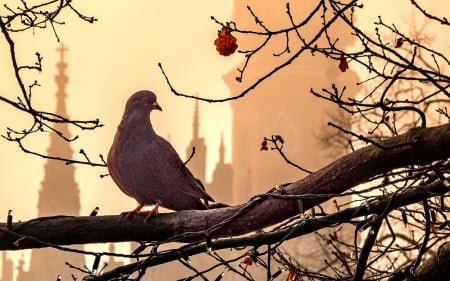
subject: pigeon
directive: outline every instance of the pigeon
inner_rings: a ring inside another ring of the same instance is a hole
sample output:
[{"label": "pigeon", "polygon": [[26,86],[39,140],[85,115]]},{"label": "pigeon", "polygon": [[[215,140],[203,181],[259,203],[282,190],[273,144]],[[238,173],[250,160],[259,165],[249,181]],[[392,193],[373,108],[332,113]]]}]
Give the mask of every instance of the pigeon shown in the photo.
[{"label": "pigeon", "polygon": [[[135,93],[128,99],[122,119],[119,125],[107,158],[107,165],[109,173],[114,181],[123,192],[137,201],[138,205],[134,210],[123,213],[127,218],[134,214],[141,213],[146,213],[148,218],[157,213],[160,206],[176,211],[183,210],[203,210],[208,209],[208,201],[214,202],[213,198],[206,192],[200,181],[195,178],[185,165],[171,144],[166,140],[156,134],[151,124],[150,115],[152,110],[163,111],[157,102],[157,96],[152,91],[142,90]],[[154,205],[153,210],[146,212],[140,212],[143,206]]]}]

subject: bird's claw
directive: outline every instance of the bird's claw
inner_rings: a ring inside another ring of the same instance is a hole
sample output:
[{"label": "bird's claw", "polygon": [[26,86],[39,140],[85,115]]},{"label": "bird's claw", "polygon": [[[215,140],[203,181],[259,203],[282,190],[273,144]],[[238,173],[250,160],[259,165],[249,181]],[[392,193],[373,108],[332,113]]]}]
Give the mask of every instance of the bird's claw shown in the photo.
[{"label": "bird's claw", "polygon": [[137,214],[139,214],[141,209],[145,206],[143,204],[139,204],[135,209],[130,211],[124,212],[121,213],[122,216],[125,216],[125,218],[129,219],[132,215]]},{"label": "bird's claw", "polygon": [[134,210],[132,211],[122,212],[121,215],[128,219],[129,219],[134,215],[145,215],[145,219],[146,221],[150,219],[154,214],[158,214],[159,213],[152,210],[150,211],[134,211]]},{"label": "bird's claw", "polygon": [[139,212],[132,210],[134,211],[126,211],[121,213],[121,216],[123,216],[127,219],[130,219],[132,215],[136,214],[140,213]]},{"label": "bird's claw", "polygon": [[146,216],[144,220],[145,221],[151,220],[150,219],[154,214],[156,215],[159,213],[156,211],[153,210],[145,212],[142,213],[146,213]]},{"label": "bird's claw", "polygon": [[143,207],[144,205],[139,204],[138,207],[131,211],[126,212],[122,212],[121,215],[125,216],[125,218],[130,219],[131,217],[132,216],[136,214],[141,215],[145,215],[145,217],[144,221],[148,221],[154,214],[158,214],[159,203],[156,203],[153,209],[149,211],[140,211]]}]

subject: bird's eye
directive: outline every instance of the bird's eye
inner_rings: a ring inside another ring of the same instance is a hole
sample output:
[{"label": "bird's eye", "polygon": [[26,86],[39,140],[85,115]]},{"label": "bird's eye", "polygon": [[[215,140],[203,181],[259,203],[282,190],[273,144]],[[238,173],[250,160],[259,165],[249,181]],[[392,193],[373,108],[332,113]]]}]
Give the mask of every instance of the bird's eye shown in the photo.
[{"label": "bird's eye", "polygon": [[144,96],[140,98],[140,102],[144,104],[149,104],[149,101],[147,97],[145,96]]}]

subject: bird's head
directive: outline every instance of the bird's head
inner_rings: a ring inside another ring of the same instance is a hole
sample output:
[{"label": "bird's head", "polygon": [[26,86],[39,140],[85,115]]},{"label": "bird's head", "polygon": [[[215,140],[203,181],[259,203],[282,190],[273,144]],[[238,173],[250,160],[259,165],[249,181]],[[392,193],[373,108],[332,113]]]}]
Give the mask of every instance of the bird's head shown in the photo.
[{"label": "bird's head", "polygon": [[130,97],[127,102],[126,107],[126,111],[130,112],[131,111],[142,111],[149,112],[152,110],[158,110],[162,111],[162,109],[158,103],[157,102],[157,98],[156,96],[153,92],[145,90],[142,90],[137,92]]}]

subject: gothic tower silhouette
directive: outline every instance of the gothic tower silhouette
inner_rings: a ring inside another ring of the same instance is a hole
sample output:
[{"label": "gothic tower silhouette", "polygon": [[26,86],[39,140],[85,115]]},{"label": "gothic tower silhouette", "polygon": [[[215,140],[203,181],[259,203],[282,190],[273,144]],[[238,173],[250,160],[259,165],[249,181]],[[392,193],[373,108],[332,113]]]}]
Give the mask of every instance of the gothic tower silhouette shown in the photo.
[{"label": "gothic tower silhouette", "polygon": [[225,163],[224,157],[225,153],[225,147],[222,133],[219,149],[219,159],[216,165],[212,175],[212,180],[207,186],[207,190],[212,197],[218,202],[227,204],[231,204],[232,200],[232,184],[233,174],[232,167],[230,163]]},{"label": "gothic tower silhouette", "polygon": [[[329,115],[338,110],[337,106],[313,96],[310,92],[311,87],[320,92],[322,88],[328,88],[334,83],[339,88],[345,85],[347,88],[346,95],[356,93],[357,74],[350,69],[343,73],[339,70],[337,61],[309,51],[302,53],[297,59],[264,81],[244,97],[232,102],[232,162],[233,178],[232,189],[233,205],[246,202],[253,196],[266,192],[276,185],[292,182],[304,177],[308,174],[288,164],[280,155],[269,147],[269,151],[260,151],[263,138],[280,134],[284,140],[283,152],[293,162],[311,171],[315,171],[331,160],[318,142],[318,135],[325,129]],[[278,56],[274,55],[283,51],[287,44],[285,35],[273,37],[267,45],[252,57],[241,83],[237,82],[238,71],[234,69],[224,76],[232,96],[236,96],[264,75],[283,63],[297,52],[300,41],[290,37],[289,42],[291,51]],[[286,13],[286,1],[234,0],[233,20],[241,30],[263,30],[255,22],[254,18],[247,8],[249,6],[261,22],[273,31],[292,26],[289,17]],[[305,267],[322,266],[325,255],[323,244],[316,236],[311,235],[285,242],[283,246],[289,254]],[[305,19],[318,3],[318,1],[300,0],[290,3],[291,13],[297,23]],[[249,36],[236,34],[239,50],[254,50],[266,39],[259,36]],[[316,16],[303,28],[299,31],[304,40],[309,41],[322,26],[321,17]],[[327,31],[332,36],[339,36],[338,46],[342,48],[352,44],[342,25],[336,22]],[[320,46],[327,46],[322,37],[316,42]],[[332,204],[323,204],[324,209],[332,211]],[[253,275],[257,279],[264,280],[264,276]],[[335,263],[336,259],[330,258],[330,262]],[[243,61],[237,67],[242,69]]]},{"label": "gothic tower silhouette", "polygon": [[[187,164],[187,166],[194,176],[202,181],[207,191],[217,202],[231,204],[231,192],[232,174],[231,164],[225,162],[225,147],[222,135],[219,150],[219,158],[213,171],[211,182],[206,182],[205,177],[206,171],[206,158],[207,146],[204,137],[200,137],[199,131],[200,123],[200,114],[198,105],[197,99],[194,106],[193,125],[193,136],[189,144],[186,149],[186,159],[192,154],[192,147],[195,147],[195,153],[192,158]],[[178,280],[191,274],[190,270],[183,266],[179,262],[175,261],[165,264],[163,264],[156,268],[152,268],[147,276],[144,276],[143,281],[152,280]],[[201,255],[191,257],[192,262],[203,266],[212,265],[208,256]],[[214,280],[218,274],[217,270],[206,275]]]},{"label": "gothic tower silhouette", "polygon": [[230,163],[225,163],[224,157],[225,151],[225,147],[223,141],[223,134],[222,136],[219,151],[219,160],[214,169],[211,182],[206,182],[206,168],[207,146],[205,142],[205,138],[199,136],[200,118],[198,100],[195,100],[193,119],[193,136],[186,150],[186,159],[188,159],[192,153],[192,148],[195,147],[195,153],[187,164],[187,166],[194,176],[200,180],[201,180],[210,195],[218,202],[230,204],[231,200],[232,168]]},{"label": "gothic tower silhouette", "polygon": [[188,159],[192,153],[192,149],[195,148],[195,153],[187,164],[187,166],[194,176],[198,179],[205,184],[206,172],[206,157],[207,149],[204,137],[199,137],[199,125],[200,127],[199,119],[199,115],[198,102],[196,99],[195,104],[193,123],[193,135],[192,139],[190,143],[186,149],[186,159]]},{"label": "gothic tower silhouette", "polygon": [[[80,202],[78,185],[75,180],[75,167],[72,165],[66,165],[64,161],[47,160],[44,166],[44,175],[39,192],[38,205],[38,217],[52,216],[57,215],[67,215],[78,216],[80,213]],[[29,271],[25,272],[20,266],[17,281],[56,280],[57,276],[61,275],[62,280],[72,280],[71,273],[77,276],[77,272],[70,269],[65,263],[66,262],[79,267],[83,267],[84,263],[84,256],[77,254],[65,252],[49,248],[33,250],[31,255]],[[61,46],[56,50],[60,52],[60,60],[57,64],[58,74],[54,76],[57,85],[56,100],[56,114],[67,117],[66,102],[66,85],[69,80],[65,72],[67,64],[64,60],[64,55],[67,50],[62,43]],[[64,157],[71,158],[73,153],[70,143],[59,136],[54,132],[50,132],[50,143],[46,153],[49,155],[59,155]],[[53,126],[55,131],[60,132],[67,138],[71,138],[68,125],[64,123],[58,123]]]},{"label": "gothic tower silhouette", "polygon": [[[244,203],[255,195],[265,192],[275,185],[297,180],[305,176],[305,173],[289,165],[274,151],[259,151],[264,137],[275,135],[281,135],[285,141],[283,151],[291,161],[313,172],[331,159],[326,159],[324,152],[318,144],[317,136],[328,120],[326,115],[338,109],[330,103],[315,97],[309,92],[311,88],[318,90],[329,87],[334,83],[338,86],[347,85],[347,92],[353,93],[357,78],[356,74],[350,70],[344,73],[340,72],[337,61],[313,54],[309,51],[304,53],[293,62],[269,78],[241,99],[236,100],[231,103],[233,113],[232,130],[233,204]],[[287,46],[285,35],[272,38],[270,43],[252,58],[241,83],[237,82],[238,71],[234,69],[224,76],[232,96],[237,95],[261,77],[291,57],[294,51],[295,39],[290,40],[292,52],[278,56],[274,55]],[[239,29],[261,30],[255,23],[255,19],[245,7],[250,6],[257,17],[273,30],[292,26],[286,13],[286,1],[235,0],[232,20],[237,23]],[[319,1],[297,1],[289,6],[296,20],[303,20]],[[259,36],[242,36],[236,34],[240,50],[252,50],[261,44],[264,39]],[[316,17],[301,30],[301,34],[305,40],[311,39],[321,26],[321,17]],[[328,30],[333,34],[340,34],[340,27],[337,23]],[[343,36],[339,38],[340,47],[352,44]],[[237,66],[242,69],[243,61]],[[318,40],[319,45],[325,42]]]}]

